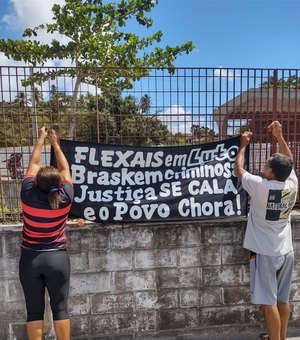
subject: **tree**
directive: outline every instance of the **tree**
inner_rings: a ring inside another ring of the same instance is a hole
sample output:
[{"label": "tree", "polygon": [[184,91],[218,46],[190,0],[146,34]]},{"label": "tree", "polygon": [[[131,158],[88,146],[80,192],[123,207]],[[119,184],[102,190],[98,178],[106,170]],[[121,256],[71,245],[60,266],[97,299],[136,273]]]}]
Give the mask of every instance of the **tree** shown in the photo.
[{"label": "tree", "polygon": [[[173,63],[180,54],[190,52],[195,48],[190,40],[180,46],[171,47],[167,45],[165,48],[157,47],[150,51],[152,44],[160,44],[163,33],[159,31],[147,37],[140,37],[134,33],[127,32],[125,28],[128,22],[134,18],[139,25],[149,28],[153,25],[153,20],[146,16],[158,2],[158,0],[122,0],[115,2],[103,4],[103,0],[66,0],[64,5],[57,4],[52,7],[53,17],[53,23],[42,24],[34,28],[26,28],[23,34],[24,40],[0,39],[0,50],[9,58],[30,63],[34,66],[45,64],[48,60],[59,59],[70,59],[76,68],[45,72],[41,74],[35,73],[31,79],[32,82],[43,81],[61,74],[67,74],[76,79],[74,89],[71,110],[69,114],[69,127],[68,138],[73,139],[76,120],[77,97],[81,82],[91,83],[103,90],[110,88],[122,89],[131,86],[132,82],[150,73],[149,67],[163,68],[167,66],[171,71],[174,67]],[[44,44],[36,39],[40,30],[46,30],[48,34],[58,33],[68,38],[66,44],[53,38],[50,44]]]},{"label": "tree", "polygon": [[[277,87],[280,88],[284,88],[299,89],[300,87],[300,80],[298,76],[294,75],[293,75],[286,78],[281,78],[277,80]],[[270,88],[274,87],[274,77],[272,76],[270,76],[267,81],[263,82],[261,85],[262,88]]]},{"label": "tree", "polygon": [[26,106],[28,102],[25,93],[20,92],[14,100],[10,102],[5,101],[1,102],[2,110],[2,114],[0,114],[0,124],[2,131],[0,135],[0,147],[6,147],[24,145],[28,145],[28,139],[25,132],[29,130],[32,132],[29,123],[28,125],[29,117],[27,106]]},{"label": "tree", "polygon": [[[116,143],[136,145],[164,145],[168,144],[170,137],[170,133],[167,128],[156,116],[149,114],[148,109],[151,104],[151,99],[148,95],[144,95],[139,99],[131,95],[123,97],[121,91],[114,91],[116,92],[104,93],[98,97],[91,94],[87,94],[84,99],[86,102],[87,114],[85,119],[84,114],[81,116],[82,122],[76,132],[79,138],[85,134],[88,136],[95,136],[97,132],[96,129],[99,129],[100,135],[100,142],[111,143]],[[95,113],[98,107],[98,115]]]},{"label": "tree", "polygon": [[131,117],[125,118],[121,127],[121,131],[122,141],[123,144],[140,145],[166,145],[170,135],[170,133],[166,125],[163,124],[160,120],[155,117],[147,116],[140,114]]},{"label": "tree", "polygon": [[46,101],[39,101],[37,105],[38,110],[43,112],[43,115],[49,119],[49,125],[59,131],[59,121],[64,120],[64,123],[67,124],[64,117],[66,116],[68,108],[71,104],[72,98],[71,96],[66,95],[64,91],[58,91],[57,87],[53,83],[50,88],[49,99]]},{"label": "tree", "polygon": [[201,143],[205,143],[214,141],[216,135],[213,129],[210,128],[206,126],[200,126],[196,124],[195,124],[191,126],[192,137],[194,141],[198,141]]},{"label": "tree", "polygon": [[26,94],[22,91],[18,93],[14,101],[14,103],[19,104],[20,107],[24,107],[27,103],[28,102]]}]

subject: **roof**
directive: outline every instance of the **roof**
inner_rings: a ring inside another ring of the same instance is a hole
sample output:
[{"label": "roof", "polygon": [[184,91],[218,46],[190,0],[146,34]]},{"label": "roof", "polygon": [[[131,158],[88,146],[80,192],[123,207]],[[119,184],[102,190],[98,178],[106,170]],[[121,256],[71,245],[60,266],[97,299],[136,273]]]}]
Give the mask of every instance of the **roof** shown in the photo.
[{"label": "roof", "polygon": [[[277,112],[285,113],[289,113],[296,112],[300,111],[300,89],[282,88],[277,88],[277,90],[272,88],[252,88],[248,90],[243,92],[236,96],[232,99],[223,104],[214,110],[214,115],[228,115],[236,113],[244,113],[267,112],[272,113],[273,111],[274,98],[276,98]],[[275,90],[278,93],[274,93]]]}]

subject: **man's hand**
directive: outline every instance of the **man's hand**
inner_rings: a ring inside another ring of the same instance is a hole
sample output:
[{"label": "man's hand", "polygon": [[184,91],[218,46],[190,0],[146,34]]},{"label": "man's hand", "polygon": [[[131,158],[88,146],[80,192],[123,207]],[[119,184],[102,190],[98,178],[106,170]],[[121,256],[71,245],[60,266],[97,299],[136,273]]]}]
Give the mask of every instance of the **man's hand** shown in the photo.
[{"label": "man's hand", "polygon": [[38,139],[43,142],[44,142],[47,136],[47,132],[45,126],[44,126],[40,128],[38,134]]},{"label": "man's hand", "polygon": [[276,137],[277,140],[282,137],[282,126],[278,121],[274,121],[268,126],[268,130],[273,133],[274,137]]},{"label": "man's hand", "polygon": [[247,131],[243,133],[240,139],[240,148],[245,147],[249,144],[252,136],[253,135],[252,132],[248,131]]},{"label": "man's hand", "polygon": [[292,159],[293,159],[293,155],[289,147],[282,134],[282,125],[277,121],[273,121],[268,127],[269,131],[273,133],[273,135],[277,140],[279,147],[279,153],[281,153],[287,156]]},{"label": "man's hand", "polygon": [[247,145],[249,144],[252,136],[252,132],[248,131],[247,131],[243,133],[240,139],[240,145],[239,150],[237,154],[234,169],[235,174],[237,177],[241,177],[246,171],[244,168],[245,157],[245,153]]},{"label": "man's hand", "polygon": [[49,140],[51,145],[54,146],[56,144],[58,144],[58,136],[56,134],[55,130],[51,129],[49,132]]}]

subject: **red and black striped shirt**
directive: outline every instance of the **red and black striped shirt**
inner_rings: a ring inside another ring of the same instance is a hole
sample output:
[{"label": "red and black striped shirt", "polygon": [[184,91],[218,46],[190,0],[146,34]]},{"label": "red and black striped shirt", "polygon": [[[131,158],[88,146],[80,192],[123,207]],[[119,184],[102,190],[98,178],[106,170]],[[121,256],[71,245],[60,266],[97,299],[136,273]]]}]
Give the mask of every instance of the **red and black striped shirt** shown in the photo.
[{"label": "red and black striped shirt", "polygon": [[23,237],[21,247],[25,250],[35,250],[39,251],[63,249],[67,248],[67,242],[65,228],[72,201],[73,201],[74,191],[72,183],[67,181],[62,182],[59,191],[60,198],[59,209],[52,209],[48,201],[47,194],[38,189],[35,184],[35,177],[31,175],[26,175],[22,183],[21,192],[21,198],[24,222],[23,227]]}]

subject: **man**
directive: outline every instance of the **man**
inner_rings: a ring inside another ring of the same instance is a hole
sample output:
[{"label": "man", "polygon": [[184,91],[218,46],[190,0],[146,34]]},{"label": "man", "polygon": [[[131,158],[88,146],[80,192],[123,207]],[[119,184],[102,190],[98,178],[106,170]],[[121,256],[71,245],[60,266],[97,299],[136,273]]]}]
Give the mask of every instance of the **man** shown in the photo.
[{"label": "man", "polygon": [[268,338],[272,340],[285,340],[286,336],[290,311],[289,298],[292,276],[294,256],[293,249],[290,216],[291,211],[295,203],[298,185],[297,177],[293,168],[292,154],[282,134],[282,126],[278,121],[274,121],[267,127],[276,139],[279,147],[279,153],[275,153],[267,160],[264,170],[264,178],[253,175],[244,169],[245,150],[250,141],[252,132],[245,132],[241,137],[239,151],[236,158],[235,169],[235,175],[241,179],[243,188],[247,191],[250,197],[250,209],[244,243],[244,248],[251,250],[250,261],[250,286],[252,303],[261,305],[268,333]]}]

